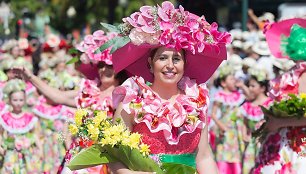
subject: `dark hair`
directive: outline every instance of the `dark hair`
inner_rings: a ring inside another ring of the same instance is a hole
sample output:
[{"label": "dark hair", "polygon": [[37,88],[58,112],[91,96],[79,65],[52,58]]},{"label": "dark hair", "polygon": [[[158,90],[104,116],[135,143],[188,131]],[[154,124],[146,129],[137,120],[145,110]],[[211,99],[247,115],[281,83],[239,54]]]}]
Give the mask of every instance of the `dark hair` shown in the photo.
[{"label": "dark hair", "polygon": [[233,75],[231,74],[227,74],[221,77],[216,78],[214,81],[214,85],[217,87],[222,87],[221,82],[227,81],[226,80],[229,75]]},{"label": "dark hair", "polygon": [[[127,80],[129,76],[128,76],[126,71],[124,70],[121,71],[115,75],[115,79],[118,80],[120,86],[125,80]],[[100,69],[104,67],[105,66],[109,66],[113,68],[113,67],[112,65],[108,65],[103,62],[99,62],[97,65],[97,68]]]},{"label": "dark hair", "polygon": [[121,71],[115,75],[115,79],[118,80],[119,85],[123,84],[122,83],[128,79],[128,76],[126,71],[124,70]]},{"label": "dark hair", "polygon": [[256,76],[252,75],[251,74],[250,78],[247,83],[249,87],[249,83],[251,79],[255,80],[260,86],[260,87],[264,87],[265,89],[265,93],[264,91],[265,95],[267,95],[269,88],[269,81],[267,80],[259,81]]}]

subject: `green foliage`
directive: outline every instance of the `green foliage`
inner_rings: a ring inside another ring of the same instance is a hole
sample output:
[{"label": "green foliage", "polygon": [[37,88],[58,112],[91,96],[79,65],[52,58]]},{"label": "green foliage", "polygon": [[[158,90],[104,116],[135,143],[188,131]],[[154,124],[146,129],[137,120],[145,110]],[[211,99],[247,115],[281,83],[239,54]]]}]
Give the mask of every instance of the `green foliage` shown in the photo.
[{"label": "green foliage", "polygon": [[79,153],[69,162],[68,167],[72,170],[76,170],[108,163],[115,162],[121,162],[130,169],[136,171],[143,171],[150,172],[154,171],[158,174],[162,174],[164,173],[154,161],[148,157],[144,157],[139,150],[135,149],[131,149],[130,147],[121,145],[113,147],[109,145],[103,146],[95,145],[83,150]]},{"label": "green foliage", "polygon": [[[265,118],[266,122],[269,122],[269,117],[272,117],[280,119],[285,118],[297,118],[299,119],[303,117],[306,117],[306,94],[294,95],[296,94],[288,94],[288,98],[278,102],[274,102],[272,106],[269,107],[271,108],[266,108],[262,106],[260,106],[262,110],[265,115]],[[266,123],[264,123],[261,127],[252,134],[255,137],[259,138],[260,141],[263,141],[266,137],[268,133],[266,125]]]},{"label": "green foliage", "polygon": [[165,174],[196,174],[196,170],[192,167],[182,164],[172,163],[163,163],[161,168],[163,169]]},{"label": "green foliage", "polygon": [[[110,3],[117,4],[115,8],[113,16],[115,17],[114,23],[118,23],[122,22],[122,18],[128,16],[134,12],[139,10],[140,7],[144,5],[150,5],[161,4],[164,0],[126,0],[126,4],[120,4],[118,0],[87,0],[83,1],[75,0],[50,0],[46,1],[36,0],[10,0],[9,2],[13,12],[15,16],[11,23],[12,30],[18,19],[22,17],[23,13],[23,9],[27,9],[29,13],[34,15],[38,14],[47,15],[51,18],[51,26],[62,33],[66,34],[71,32],[74,29],[83,29],[87,25],[89,25],[95,30],[99,28],[99,22],[109,22],[110,16]],[[70,7],[74,7],[76,11],[76,15],[71,17],[67,17],[67,11]],[[175,3],[175,0],[171,0],[171,1]]]}]

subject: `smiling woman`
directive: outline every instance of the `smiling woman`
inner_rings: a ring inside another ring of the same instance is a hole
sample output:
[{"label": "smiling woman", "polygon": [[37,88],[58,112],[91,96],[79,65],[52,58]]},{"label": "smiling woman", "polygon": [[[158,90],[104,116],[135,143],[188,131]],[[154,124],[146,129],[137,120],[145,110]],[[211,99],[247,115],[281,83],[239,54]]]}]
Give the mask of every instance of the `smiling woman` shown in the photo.
[{"label": "smiling woman", "polygon": [[[149,145],[152,158],[162,163],[177,163],[192,167],[200,173],[217,173],[217,167],[208,142],[207,125],[208,91],[204,83],[214,72],[222,61],[226,59],[226,53],[225,44],[230,42],[230,34],[218,32],[216,23],[210,24],[203,17],[199,17],[187,11],[182,7],[175,9],[173,4],[167,1],[158,6],[144,6],[140,8],[140,12],[135,12],[129,17],[123,19],[124,23],[120,25],[117,30],[122,32],[107,44],[103,45],[100,49],[112,47],[113,55],[113,64],[115,72],[124,69],[134,76],[127,80],[113,91],[113,102],[116,109],[115,118],[121,118],[129,130],[142,134],[142,142]],[[110,167],[114,173],[148,173],[148,172],[128,170],[126,165],[119,163],[111,163]],[[108,24],[103,24],[108,28],[117,28]],[[146,81],[152,82],[147,85]]]}]

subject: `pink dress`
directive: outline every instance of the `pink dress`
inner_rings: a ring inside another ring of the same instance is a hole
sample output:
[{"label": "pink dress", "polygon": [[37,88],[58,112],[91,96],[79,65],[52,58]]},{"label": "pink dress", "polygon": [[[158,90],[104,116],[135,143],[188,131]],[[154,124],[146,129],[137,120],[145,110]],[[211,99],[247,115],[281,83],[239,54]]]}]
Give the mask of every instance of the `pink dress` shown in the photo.
[{"label": "pink dress", "polygon": [[220,174],[225,174],[229,173],[236,174],[240,174],[241,170],[242,154],[244,150],[244,144],[242,140],[242,127],[243,123],[239,113],[239,108],[245,99],[244,95],[238,91],[234,91],[230,93],[226,93],[222,89],[215,94],[214,98],[216,102],[220,104],[221,117],[219,119],[222,123],[226,125],[229,129],[228,131],[224,132],[224,134],[217,133],[216,144],[216,158]]},{"label": "pink dress", "polygon": [[[199,142],[202,128],[206,125],[207,111],[207,104],[209,103],[208,90],[204,84],[198,85],[193,81],[186,77],[183,77],[177,86],[186,93],[178,95],[174,102],[165,101],[158,96],[147,84],[146,86],[144,79],[140,77],[131,77],[120,86],[113,91],[114,106],[120,103],[118,102],[123,102],[123,109],[129,114],[134,116],[135,125],[134,126],[133,131],[142,134],[142,141],[150,146],[150,149],[153,156],[157,156],[162,162],[164,155],[179,155],[179,157],[183,159],[182,155],[194,154]],[[195,167],[194,155],[188,159],[192,164],[189,165]],[[187,162],[182,162],[186,164]]]},{"label": "pink dress", "polygon": [[83,79],[82,79],[80,87],[80,91],[78,97],[77,95],[76,100],[77,108],[88,108],[94,110],[100,110],[107,111],[109,117],[112,117],[114,113],[112,101],[112,99],[111,97],[107,97],[101,98],[100,95],[100,90],[98,87],[98,82],[93,80]]},{"label": "pink dress", "polygon": [[2,140],[1,145],[5,152],[3,164],[3,168],[0,169],[0,173],[15,173],[19,174],[36,173],[41,173],[41,157],[35,142],[36,135],[33,131],[38,122],[38,118],[31,113],[25,112],[17,118],[8,110],[8,106],[1,102],[0,107],[0,125],[4,131],[2,135]]},{"label": "pink dress", "polygon": [[[82,79],[80,86],[79,94],[76,98],[76,102],[77,108],[87,108],[93,110],[102,110],[107,111],[107,115],[111,118],[113,117],[114,111],[112,102],[112,98],[110,97],[101,98],[100,95],[101,91],[98,87],[98,82],[94,80],[84,79]],[[106,174],[105,170],[106,166],[100,165],[98,166],[89,168],[75,171],[71,171],[66,167],[60,168],[59,171],[63,174],[96,174]],[[69,149],[66,153],[65,157],[65,161],[69,161],[72,158],[73,154],[77,153],[81,150],[80,147],[75,140],[74,141]],[[64,113],[68,114],[72,111],[66,108]],[[68,115],[64,117],[67,119],[70,120],[69,115]]]},{"label": "pink dress", "polygon": [[[256,160],[256,168],[255,173],[280,174],[278,173],[291,174],[304,174],[306,170],[306,143],[302,141],[302,138],[306,137],[306,125],[301,127],[295,127],[281,128],[278,132],[274,132],[270,133],[267,138],[264,142],[259,154]],[[269,93],[270,97],[278,101],[286,97],[288,93],[298,94],[298,86],[299,88],[298,80],[301,75],[306,71],[306,62],[300,62],[289,72],[285,73],[275,80],[271,81],[271,89]]]},{"label": "pink dress", "polygon": [[[244,120],[248,130],[248,134],[250,134],[256,130],[261,126],[262,121],[264,118],[264,114],[261,109],[258,105],[254,105],[252,102],[245,102],[241,107],[241,113],[244,118]],[[258,153],[260,147],[260,143],[256,141],[255,137],[251,137],[251,138],[250,142],[246,143],[246,146],[243,155],[243,171],[242,173],[246,174],[250,173],[253,169],[255,165],[255,159]],[[270,98],[266,98],[268,99],[261,105],[268,108],[273,102],[274,101]]]},{"label": "pink dress", "polygon": [[40,120],[39,120],[42,131],[43,137],[43,152],[45,157],[43,163],[43,172],[52,174],[56,172],[54,169],[60,166],[65,154],[66,149],[63,137],[61,138],[64,126],[64,122],[60,119],[65,111],[65,107],[62,105],[49,105],[45,97],[40,95],[36,104],[32,109],[33,113],[40,117]]}]

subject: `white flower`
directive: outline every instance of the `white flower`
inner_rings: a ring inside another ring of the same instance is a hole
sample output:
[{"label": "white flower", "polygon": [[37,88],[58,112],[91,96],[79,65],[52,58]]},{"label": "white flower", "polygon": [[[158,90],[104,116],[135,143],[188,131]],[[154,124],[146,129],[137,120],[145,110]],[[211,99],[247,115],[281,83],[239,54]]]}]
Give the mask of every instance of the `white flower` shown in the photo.
[{"label": "white flower", "polygon": [[129,35],[129,39],[130,38],[132,43],[136,45],[140,45],[144,43],[145,43],[145,37],[146,33],[139,31],[138,32],[136,28],[135,28],[133,29],[132,29]]}]

